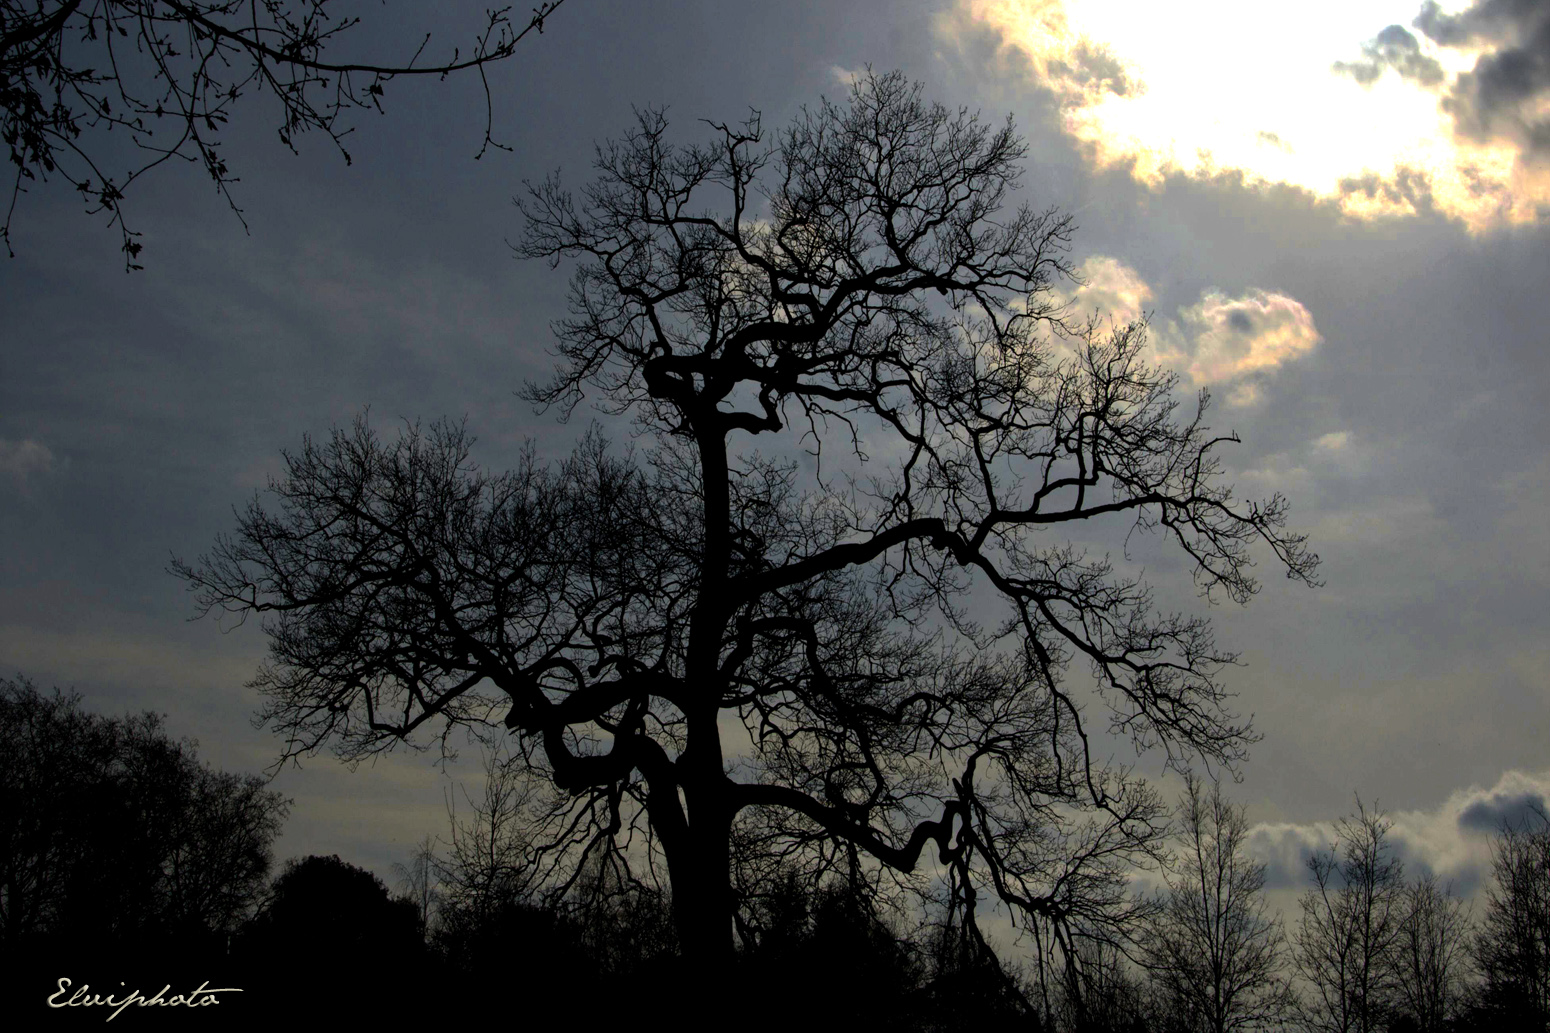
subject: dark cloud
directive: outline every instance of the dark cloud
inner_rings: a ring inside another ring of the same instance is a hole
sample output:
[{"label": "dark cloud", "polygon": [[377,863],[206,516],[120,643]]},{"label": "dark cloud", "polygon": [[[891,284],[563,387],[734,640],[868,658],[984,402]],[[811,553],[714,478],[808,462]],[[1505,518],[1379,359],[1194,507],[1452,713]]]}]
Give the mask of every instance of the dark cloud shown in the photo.
[{"label": "dark cloud", "polygon": [[1500,830],[1504,825],[1518,826],[1533,823],[1536,818],[1536,808],[1539,815],[1550,813],[1550,804],[1543,793],[1529,791],[1512,794],[1498,793],[1473,803],[1460,812],[1458,821],[1461,828],[1469,831],[1492,834]]},{"label": "dark cloud", "polygon": [[1452,15],[1443,13],[1435,0],[1428,0],[1413,24],[1438,45],[1453,47],[1489,45],[1470,72],[1460,74],[1441,104],[1454,119],[1456,133],[1472,141],[1509,140],[1522,147],[1525,157],[1550,160],[1550,119],[1540,114],[1550,93],[1550,5],[1541,0],[1482,0],[1467,10]]},{"label": "dark cloud", "polygon": [[1437,59],[1421,53],[1417,38],[1402,26],[1395,24],[1383,29],[1372,42],[1362,45],[1363,59],[1355,62],[1335,62],[1332,69],[1338,73],[1347,74],[1364,86],[1377,82],[1385,67],[1391,67],[1403,78],[1428,87],[1438,86],[1445,77]]},{"label": "dark cloud", "polygon": [[1233,309],[1228,317],[1229,326],[1234,330],[1240,333],[1251,333],[1254,328],[1254,322],[1247,312],[1241,309]]},{"label": "dark cloud", "polygon": [[1279,148],[1284,151],[1290,152],[1293,148],[1276,133],[1262,130],[1256,134],[1257,140],[1262,143]]},{"label": "dark cloud", "polygon": [[1139,91],[1139,85],[1129,80],[1122,65],[1106,47],[1092,44],[1085,40],[1077,44],[1071,53],[1075,65],[1060,61],[1051,61],[1050,68],[1055,75],[1066,79],[1090,92],[1109,92],[1119,96],[1129,96]]},{"label": "dark cloud", "polygon": [[1307,862],[1319,848],[1309,845],[1300,848],[1295,855],[1275,857],[1265,862],[1265,877],[1264,888],[1268,890],[1287,889],[1304,889],[1310,883],[1310,871]]},{"label": "dark cloud", "polygon": [[1425,171],[1406,166],[1397,166],[1393,177],[1384,177],[1369,171],[1360,176],[1340,179],[1338,186],[1343,197],[1360,192],[1371,199],[1380,195],[1392,205],[1406,204],[1417,214],[1429,213],[1435,210],[1430,177]]},{"label": "dark cloud", "polygon": [[1518,36],[1521,27],[1543,20],[1546,10],[1543,0],[1481,0],[1468,10],[1448,15],[1435,0],[1426,0],[1412,24],[1439,45],[1456,47],[1483,41],[1496,42],[1510,42]]},{"label": "dark cloud", "polygon": [[1316,853],[1328,850],[1331,846],[1327,831],[1310,825],[1272,824],[1255,826],[1251,831],[1249,839],[1249,852],[1255,861],[1265,866],[1265,888],[1271,890],[1304,889],[1309,881],[1309,859]]}]

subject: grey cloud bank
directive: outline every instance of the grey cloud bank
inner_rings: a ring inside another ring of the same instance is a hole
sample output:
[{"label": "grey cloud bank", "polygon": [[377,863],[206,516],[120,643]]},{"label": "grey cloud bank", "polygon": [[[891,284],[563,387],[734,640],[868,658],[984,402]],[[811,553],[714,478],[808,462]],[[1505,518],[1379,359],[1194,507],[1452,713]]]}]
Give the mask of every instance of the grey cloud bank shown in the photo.
[{"label": "grey cloud bank", "polygon": [[[1489,788],[1474,786],[1450,794],[1439,806],[1429,809],[1386,809],[1381,800],[1362,797],[1369,810],[1385,810],[1392,827],[1387,839],[1410,876],[1432,874],[1467,900],[1474,897],[1488,884],[1491,867],[1491,841],[1505,826],[1537,828],[1534,807],[1544,814],[1546,800],[1550,798],[1550,770],[1538,772],[1507,771]],[[1255,859],[1266,865],[1266,888],[1278,892],[1284,910],[1293,895],[1310,887],[1308,859],[1316,852],[1329,850],[1337,840],[1334,818],[1312,823],[1261,823],[1250,829],[1249,848]],[[1354,799],[1345,812],[1355,813]]]}]

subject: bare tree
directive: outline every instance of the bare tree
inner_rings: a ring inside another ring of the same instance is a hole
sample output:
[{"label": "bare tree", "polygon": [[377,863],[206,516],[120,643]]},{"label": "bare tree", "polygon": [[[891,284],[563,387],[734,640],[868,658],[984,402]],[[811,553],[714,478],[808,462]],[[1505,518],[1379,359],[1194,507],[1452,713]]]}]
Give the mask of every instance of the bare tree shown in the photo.
[{"label": "bare tree", "polygon": [[1314,989],[1304,1014],[1311,1028],[1332,1033],[1370,1033],[1383,1028],[1395,998],[1397,956],[1406,917],[1403,868],[1386,839],[1393,823],[1378,809],[1369,812],[1357,798],[1357,814],[1337,822],[1335,846],[1309,857],[1308,867],[1315,886],[1300,899],[1302,918],[1295,940],[1295,962],[1300,973]]},{"label": "bare tree", "polygon": [[1469,960],[1469,915],[1464,902],[1452,894],[1451,887],[1439,885],[1431,872],[1406,886],[1403,907],[1405,917],[1397,943],[1396,981],[1398,1007],[1412,1018],[1419,1033],[1438,1033],[1448,1027],[1461,1005]]},{"label": "bare tree", "polygon": [[1474,944],[1474,959],[1482,978],[1481,1003],[1491,1019],[1505,1028],[1541,1031],[1550,1029],[1550,815],[1536,805],[1520,824],[1504,823],[1493,849],[1493,885],[1487,893],[1480,931]]},{"label": "bare tree", "polygon": [[437,839],[428,833],[416,845],[407,863],[397,861],[393,865],[393,870],[399,881],[400,892],[403,897],[413,902],[419,914],[421,928],[428,936],[432,930],[432,922],[442,898],[439,874],[439,864],[436,847]]},{"label": "bare tree", "polygon": [[[123,218],[122,202],[133,181],[173,157],[203,166],[240,219],[230,188],[237,178],[220,155],[218,135],[242,94],[268,92],[277,104],[279,142],[294,151],[296,138],[310,129],[324,132],[346,160],[347,111],[381,107],[387,84],[400,76],[437,76],[471,69],[484,82],[487,107],[483,150],[492,144],[486,67],[511,56],[522,39],[542,27],[564,0],[542,0],[525,24],[511,21],[510,7],[490,11],[468,54],[456,49],[447,60],[421,62],[431,36],[428,32],[408,61],[340,62],[329,57],[341,36],[360,23],[360,18],[339,16],[329,0],[0,0],[0,132],[15,170],[12,194],[0,234],[9,251],[11,219],[25,185],[59,175],[81,194],[90,212],[106,212],[122,234],[127,269],[143,248]],[[107,168],[108,132],[126,134],[141,157],[122,173]]]},{"label": "bare tree", "polygon": [[483,793],[479,802],[467,800],[472,814],[466,819],[458,818],[455,799],[448,793],[449,842],[445,853],[433,856],[434,873],[443,886],[442,914],[455,924],[479,924],[509,904],[528,902],[534,890],[533,867],[529,855],[536,784],[527,778],[522,765],[496,747],[485,752]]},{"label": "bare tree", "polygon": [[1072,951],[1076,962],[1068,967],[1054,999],[1055,1007],[1044,1016],[1044,1024],[1050,1028],[1078,1033],[1146,1033],[1149,1027],[1146,987],[1141,975],[1117,944],[1101,940],[1080,938]]},{"label": "bare tree", "polygon": [[733,950],[735,840],[843,874],[853,858],[907,880],[933,856],[966,923],[982,899],[1002,902],[1066,953],[1078,932],[1119,937],[1133,901],[1109,895],[1126,866],[1156,854],[1165,810],[1142,782],[1095,759],[1084,697],[1096,695],[1112,728],[1142,747],[1233,762],[1253,736],[1228,710],[1220,670],[1235,657],[1215,645],[1207,619],[1159,612],[1146,585],[1061,538],[1069,529],[1119,518],[1182,548],[1203,594],[1245,601],[1256,591],[1249,547],[1260,542],[1292,578],[1312,582],[1317,559],[1285,528],[1285,499],[1239,502],[1219,482],[1218,448],[1237,438],[1209,431],[1204,393],[1181,416],[1173,376],[1146,364],[1140,323],[1105,332],[1068,322],[1050,292],[1070,271],[1070,218],[1009,205],[1026,149],[1012,129],[927,103],[902,75],[866,75],[846,106],[823,101],[768,145],[758,119],[714,127],[707,145],[675,147],[659,111],[597,154],[595,181],[578,197],[551,180],[529,187],[521,255],[578,261],[556,379],[530,396],[568,411],[591,390],[609,410],[632,415],[652,446],[637,461],[589,443],[558,473],[527,460],[516,476],[479,473],[456,427],[383,445],[364,425],[290,457],[272,514],[259,501],[199,565],[177,565],[205,608],[266,615],[274,657],[257,681],[292,752],[330,745],[349,758],[384,750],[436,719],[444,728],[502,718],[526,764],[567,793],[569,861],[603,848],[642,880],[667,876],[682,947],[698,974],[720,972]]},{"label": "bare tree", "polygon": [[1223,1033],[1234,1030],[1279,1029],[1291,1013],[1294,1001],[1285,975],[1284,936],[1279,923],[1268,917],[1264,897],[1265,865],[1253,861],[1246,853],[1249,827],[1244,809],[1229,802],[1214,781],[1208,795],[1199,777],[1189,771],[1180,805],[1183,849],[1159,911],[1149,928],[1145,943],[1147,968],[1166,1009],[1185,1029]]}]

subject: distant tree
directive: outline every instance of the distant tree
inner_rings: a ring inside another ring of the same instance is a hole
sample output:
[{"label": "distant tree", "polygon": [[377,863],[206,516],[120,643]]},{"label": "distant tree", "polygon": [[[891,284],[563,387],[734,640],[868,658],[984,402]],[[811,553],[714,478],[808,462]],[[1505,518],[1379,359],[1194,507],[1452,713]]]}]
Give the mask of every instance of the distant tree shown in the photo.
[{"label": "distant tree", "polygon": [[1237,1030],[1279,1030],[1292,1013],[1292,991],[1283,971],[1286,965],[1284,936],[1278,923],[1269,917],[1264,897],[1265,866],[1247,856],[1248,824],[1243,807],[1230,804],[1215,781],[1207,794],[1198,776],[1188,772],[1179,814],[1184,844],[1160,906],[1143,937],[1145,963],[1163,1004],[1182,1030],[1216,1033]]},{"label": "distant tree", "polygon": [[1078,940],[1072,965],[1068,966],[1048,1024],[1062,1033],[1148,1033],[1152,1009],[1141,974],[1116,943],[1100,939]]},{"label": "distant tree", "polygon": [[1308,1026],[1323,1033],[1373,1033],[1385,1027],[1396,999],[1398,953],[1406,917],[1403,867],[1386,838],[1393,825],[1381,810],[1368,811],[1358,797],[1357,814],[1338,821],[1334,847],[1311,855],[1307,864],[1315,886],[1299,899],[1302,916],[1293,944],[1297,969],[1313,990],[1303,1013]]},{"label": "distant tree", "polygon": [[429,934],[432,919],[440,904],[442,895],[440,886],[438,861],[435,837],[427,834],[416,845],[408,862],[394,862],[393,870],[399,881],[401,895],[414,903],[420,916],[421,927]]},{"label": "distant tree", "polygon": [[1428,873],[1406,886],[1403,907],[1405,917],[1397,940],[1395,973],[1398,1010],[1419,1033],[1440,1033],[1448,1028],[1462,1006],[1468,973],[1470,941],[1469,913],[1463,901],[1456,897],[1448,886],[1439,885],[1434,874]]},{"label": "distant tree", "polygon": [[271,861],[270,848],[287,812],[287,802],[259,777],[218,772],[198,763],[192,740],[173,740],[153,712],[113,719],[84,711],[79,694],[42,694],[30,681],[0,679],[0,945],[20,950],[41,939],[99,945],[172,938],[191,946],[209,939],[224,951],[224,938],[251,914],[261,895]]},{"label": "distant tree", "polygon": [[1036,999],[1015,971],[1002,961],[978,933],[949,909],[942,916],[942,920],[929,924],[918,939],[920,956],[924,965],[922,992],[918,995],[921,1029],[946,1033],[965,1028],[1040,1028],[1050,1013],[1049,1001]]},{"label": "distant tree", "polygon": [[[790,873],[765,885],[741,926],[745,938],[739,959],[740,968],[770,986],[799,985],[812,1000],[824,1002],[825,1022],[835,1028],[869,1026],[892,1029],[915,1028],[917,1002],[914,997],[924,972],[913,945],[880,914],[873,897],[838,879],[816,887]],[[789,1025],[789,1014],[770,1014],[770,1028]]]},{"label": "distant tree", "polygon": [[432,942],[439,953],[458,971],[485,965],[491,956],[511,958],[513,964],[544,972],[547,983],[569,985],[585,972],[632,976],[637,970],[676,953],[676,942],[668,918],[667,901],[616,867],[617,857],[598,850],[558,878],[538,833],[555,802],[546,799],[524,765],[497,745],[484,753],[483,789],[476,799],[465,796],[470,812],[461,815],[452,796],[448,800],[448,832],[445,845],[430,851],[430,863],[437,883]]},{"label": "distant tree", "polygon": [[[199,565],[177,564],[204,609],[264,615],[273,652],[257,683],[291,754],[332,745],[343,757],[368,757],[427,727],[504,724],[529,771],[562,789],[568,809],[538,844],[570,870],[601,849],[645,883],[665,877],[689,968],[707,989],[734,956],[735,864],[756,863],[735,842],[843,874],[852,856],[909,880],[934,858],[964,923],[976,922],[977,900],[999,901],[1065,951],[1078,931],[1123,923],[1131,913],[1121,873],[1156,850],[1165,825],[1156,794],[1094,750],[1087,697],[1137,746],[1236,761],[1253,734],[1228,711],[1220,672],[1234,657],[1215,645],[1207,619],[1155,609],[1148,586],[1061,536],[1127,521],[1180,547],[1203,594],[1252,597],[1251,545],[1262,545],[1291,578],[1312,582],[1317,560],[1285,526],[1286,500],[1239,501],[1219,481],[1221,436],[1205,426],[1206,395],[1180,414],[1176,378],[1146,362],[1143,325],[1070,324],[1051,293],[1069,277],[1070,218],[1012,205],[1026,148],[1012,129],[928,103],[902,75],[865,75],[843,105],[823,101],[768,145],[758,120],[712,127],[706,145],[673,146],[661,112],[642,112],[636,130],[598,150],[596,181],[578,195],[549,180],[527,192],[521,255],[578,262],[556,379],[530,396],[568,411],[588,392],[636,420],[652,446],[640,459],[615,457],[594,438],[557,470],[526,457],[514,474],[488,476],[471,464],[467,434],[447,425],[384,445],[363,422],[290,455],[271,510],[258,500]],[[968,599],[982,587],[986,624],[970,619]]]},{"label": "distant tree", "polygon": [[245,948],[249,956],[275,958],[286,967],[303,969],[325,958],[337,969],[376,964],[377,957],[407,958],[421,941],[416,905],[408,897],[393,898],[380,877],[335,855],[313,855],[288,860],[273,885],[265,905],[245,932]]},{"label": "distant tree", "polygon": [[480,800],[466,799],[471,812],[467,818],[459,818],[455,796],[448,794],[448,833],[446,849],[436,851],[432,861],[442,891],[437,914],[454,926],[477,925],[514,903],[534,904],[540,887],[539,860],[530,853],[536,824],[536,783],[529,777],[523,765],[497,746],[484,754],[483,789]]},{"label": "distant tree", "polygon": [[1504,823],[1493,847],[1492,884],[1486,896],[1480,930],[1473,946],[1474,960],[1481,977],[1479,1009],[1487,1021],[1499,1028],[1541,1032],[1550,1029],[1550,814],[1535,806],[1520,824]]},{"label": "distant tree", "polygon": [[[220,155],[218,135],[243,93],[271,93],[278,107],[277,130],[281,144],[294,151],[296,137],[309,130],[324,131],[346,160],[347,110],[380,108],[387,83],[399,76],[437,76],[473,69],[483,79],[487,66],[512,56],[519,41],[542,26],[564,0],[541,1],[526,24],[510,20],[511,7],[491,10],[469,53],[454,49],[449,59],[420,61],[431,38],[429,32],[409,59],[340,61],[332,56],[341,36],[360,23],[359,17],[337,16],[338,3],[321,0],[0,0],[0,137],[8,147],[15,178],[0,237],[9,250],[11,220],[24,185],[60,175],[81,195],[91,213],[106,212],[121,230],[127,268],[141,268],[133,262],[143,247],[125,220],[121,203],[134,180],[172,157],[201,165],[241,219],[229,187],[238,180]],[[109,133],[115,130],[142,156],[121,173],[109,167]],[[492,145],[488,116],[483,145]]]}]

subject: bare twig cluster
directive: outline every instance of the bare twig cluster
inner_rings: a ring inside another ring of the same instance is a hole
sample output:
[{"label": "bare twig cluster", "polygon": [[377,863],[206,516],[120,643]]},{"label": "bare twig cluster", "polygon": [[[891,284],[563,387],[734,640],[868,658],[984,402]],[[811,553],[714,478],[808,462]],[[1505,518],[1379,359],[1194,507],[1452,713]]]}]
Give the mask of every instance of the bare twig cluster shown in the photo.
[{"label": "bare twig cluster", "polygon": [[[312,129],[326,134],[348,163],[349,111],[380,107],[388,84],[398,76],[442,76],[466,70],[477,72],[485,88],[486,126],[478,157],[493,145],[487,66],[511,57],[522,38],[539,31],[564,0],[545,0],[525,18],[513,19],[511,7],[489,11],[467,54],[458,48],[448,57],[426,59],[429,33],[405,62],[348,62],[330,58],[341,37],[359,23],[358,17],[337,17],[328,0],[0,0],[0,131],[14,169],[12,191],[0,234],[9,251],[11,219],[27,186],[58,174],[80,193],[90,213],[105,212],[121,233],[127,268],[134,269],[143,245],[124,219],[124,195],[139,177],[172,158],[202,165],[239,220],[242,214],[230,189],[238,178],[221,155],[219,133],[244,94],[269,94],[278,105],[277,131],[281,144],[295,151],[297,137]],[[125,170],[108,167],[108,133],[124,134],[141,157]]]}]

